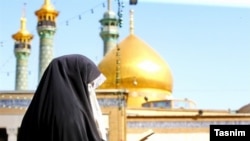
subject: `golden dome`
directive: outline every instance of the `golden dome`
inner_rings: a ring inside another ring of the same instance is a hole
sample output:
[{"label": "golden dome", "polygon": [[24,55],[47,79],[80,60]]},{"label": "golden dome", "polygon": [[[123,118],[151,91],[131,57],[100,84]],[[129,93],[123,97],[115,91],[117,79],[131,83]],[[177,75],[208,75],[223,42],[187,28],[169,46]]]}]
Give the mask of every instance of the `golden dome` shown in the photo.
[{"label": "golden dome", "polygon": [[[106,89],[123,88],[129,90],[129,94],[127,104],[131,107],[141,107],[141,103],[145,103],[145,99],[150,100],[162,100],[171,95],[173,82],[171,73],[170,69],[165,61],[149,46],[135,35],[131,34],[119,44],[120,52],[120,66],[116,65],[117,55],[116,57],[117,50],[115,48],[108,53],[106,55],[103,59],[98,66],[100,70],[108,79],[97,89]],[[116,79],[117,67],[119,67],[120,71],[119,73],[120,77],[120,83],[118,88],[116,84]]]}]

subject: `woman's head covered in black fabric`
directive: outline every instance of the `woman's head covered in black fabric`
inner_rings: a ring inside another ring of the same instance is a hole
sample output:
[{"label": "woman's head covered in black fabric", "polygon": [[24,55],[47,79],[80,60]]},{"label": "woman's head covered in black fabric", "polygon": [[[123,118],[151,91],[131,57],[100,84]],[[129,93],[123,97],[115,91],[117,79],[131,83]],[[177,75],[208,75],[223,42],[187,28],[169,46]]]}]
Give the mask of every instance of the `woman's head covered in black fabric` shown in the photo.
[{"label": "woman's head covered in black fabric", "polygon": [[101,141],[101,137],[99,136],[94,117],[89,96],[88,84],[94,82],[99,82],[99,84],[94,84],[98,86],[104,81],[94,81],[102,75],[95,64],[85,56],[76,54],[72,54],[54,58],[45,71],[36,91],[29,107],[24,116],[18,135],[18,141],[67,141]]}]

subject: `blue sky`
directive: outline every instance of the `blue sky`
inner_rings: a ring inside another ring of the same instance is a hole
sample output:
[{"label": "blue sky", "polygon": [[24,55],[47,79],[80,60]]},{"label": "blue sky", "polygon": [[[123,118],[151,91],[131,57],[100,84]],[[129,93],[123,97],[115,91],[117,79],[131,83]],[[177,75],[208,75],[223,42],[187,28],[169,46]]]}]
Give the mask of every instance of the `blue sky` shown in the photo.
[{"label": "blue sky", "polygon": [[[132,9],[135,11],[134,17],[135,21],[135,34],[142,39],[158,52],[165,60],[172,70],[174,81],[173,98],[187,98],[196,102],[198,108],[213,109],[237,109],[250,102],[250,3],[246,0],[139,0],[137,6],[130,6],[127,0],[121,0],[125,6],[123,9],[123,26],[120,30],[120,42],[129,34],[129,10]],[[103,50],[103,42],[99,35],[100,31],[100,25],[99,21],[102,17],[107,8],[106,0],[75,0],[67,1],[51,0],[55,7],[60,13],[57,20],[57,31],[54,40],[54,57],[72,53],[80,53],[86,55],[98,64],[102,58]],[[39,38],[36,31],[36,27],[37,19],[34,12],[40,8],[44,0],[12,0],[11,2],[7,1],[1,2],[0,9],[0,90],[14,90],[15,70],[14,41],[10,36],[19,30],[20,24],[20,18],[22,14],[23,3],[26,3],[25,14],[27,21],[27,28],[34,36],[29,63],[29,89],[35,90],[38,79],[38,58]],[[112,7],[113,11],[117,12],[117,1],[112,0]]]}]

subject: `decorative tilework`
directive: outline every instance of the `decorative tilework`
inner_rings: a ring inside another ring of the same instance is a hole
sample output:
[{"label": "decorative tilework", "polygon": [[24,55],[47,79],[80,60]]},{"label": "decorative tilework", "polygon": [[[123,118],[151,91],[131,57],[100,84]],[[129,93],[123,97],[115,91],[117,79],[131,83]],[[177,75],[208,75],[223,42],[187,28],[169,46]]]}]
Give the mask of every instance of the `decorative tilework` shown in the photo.
[{"label": "decorative tilework", "polygon": [[101,98],[97,100],[99,101],[98,102],[101,107],[109,107],[113,106],[114,107],[125,106],[126,105],[124,100],[119,100],[114,98],[110,99]]},{"label": "decorative tilework", "polygon": [[23,58],[17,58],[16,71],[16,77],[15,90],[27,90],[28,88],[28,59],[26,59],[27,57]]},{"label": "decorative tilework", "polygon": [[45,29],[40,29],[39,33],[40,37],[40,42],[39,59],[39,79],[41,78],[45,70],[53,58],[53,39],[55,32],[56,29],[55,28],[49,29],[43,28]]},{"label": "decorative tilework", "polygon": [[27,108],[29,105],[31,101],[31,99],[0,99],[0,109],[1,107],[4,108],[2,107],[14,108],[18,107],[19,108]]},{"label": "decorative tilework", "polygon": [[45,70],[53,58],[53,52],[52,54],[53,50],[53,47],[51,46],[41,46],[40,48],[40,52],[39,67],[39,79],[41,78]]},{"label": "decorative tilework", "polygon": [[214,124],[218,125],[219,124],[226,124],[226,125],[230,124],[235,125],[250,124],[250,120],[248,121],[170,121],[172,122],[166,121],[131,121],[127,122],[127,126],[130,128],[209,128],[209,125]]},{"label": "decorative tilework", "polygon": [[[31,99],[0,99],[0,108],[3,107],[15,108],[16,107],[28,107],[31,101]],[[105,107],[114,106],[114,107],[123,106],[125,105],[125,102],[120,100],[120,101],[117,99],[107,99],[101,98],[103,99],[98,99],[98,101],[101,107]]]}]

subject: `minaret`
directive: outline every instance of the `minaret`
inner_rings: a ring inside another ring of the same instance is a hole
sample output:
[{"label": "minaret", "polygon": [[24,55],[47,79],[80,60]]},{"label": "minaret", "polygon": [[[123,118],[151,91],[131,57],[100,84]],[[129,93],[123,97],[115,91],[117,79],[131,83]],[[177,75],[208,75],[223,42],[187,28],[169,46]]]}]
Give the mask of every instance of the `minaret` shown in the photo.
[{"label": "minaret", "polygon": [[112,11],[111,10],[111,0],[108,0],[108,10],[104,13],[103,17],[104,18],[100,20],[101,26],[102,24],[100,35],[103,40],[104,46],[104,50],[103,55],[105,56],[106,52],[107,53],[117,45],[117,41],[119,36],[118,29],[119,28],[118,25],[119,21],[116,17],[116,14]]},{"label": "minaret", "polygon": [[53,58],[53,40],[56,29],[56,19],[59,13],[60,12],[56,11],[52,4],[51,5],[50,0],[44,0],[44,4],[43,5],[40,9],[35,12],[35,14],[38,18],[37,29],[38,34],[40,38],[39,60],[39,80],[40,80],[45,70]]},{"label": "minaret", "polygon": [[18,32],[12,35],[12,38],[15,40],[14,51],[16,58],[16,75],[15,80],[16,78],[15,85],[15,90],[27,90],[28,88],[28,60],[30,53],[31,47],[30,43],[33,38],[33,35],[29,33],[26,29],[26,19],[23,13],[23,15],[21,18],[21,24],[20,28]]}]

